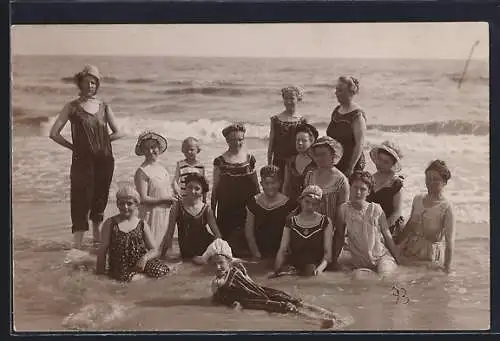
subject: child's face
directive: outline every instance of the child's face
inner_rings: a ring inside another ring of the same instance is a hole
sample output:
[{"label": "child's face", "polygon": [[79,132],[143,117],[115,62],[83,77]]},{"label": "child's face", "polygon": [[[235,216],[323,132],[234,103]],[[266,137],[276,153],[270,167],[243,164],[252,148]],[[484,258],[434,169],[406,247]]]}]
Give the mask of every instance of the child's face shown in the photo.
[{"label": "child's face", "polygon": [[280,187],[280,182],[278,178],[276,177],[264,177],[266,178],[262,179],[261,184],[263,191],[266,195],[271,197],[276,195],[279,191]]},{"label": "child's face", "polygon": [[298,153],[304,153],[308,151],[312,144],[312,140],[310,135],[306,132],[300,132],[296,134],[296,149]]},{"label": "child's face", "polygon": [[186,145],[183,149],[183,153],[186,159],[190,161],[192,161],[196,160],[196,157],[198,153],[198,147],[196,143],[191,142],[187,144]]},{"label": "child's face", "polygon": [[309,196],[304,196],[300,201],[301,208],[302,212],[307,213],[312,213],[318,210],[320,201]]},{"label": "child's face", "polygon": [[117,206],[119,210],[121,216],[128,219],[137,214],[137,212],[138,206],[136,200],[132,198],[120,198],[118,199],[117,200]]},{"label": "child's face", "polygon": [[230,270],[230,261],[224,256],[220,255],[216,255],[212,257],[212,263],[215,269],[216,275],[217,277],[221,277],[225,274]]},{"label": "child's face", "polygon": [[350,188],[350,200],[354,202],[361,202],[365,201],[370,191],[368,185],[362,181],[358,180],[355,180],[352,184]]},{"label": "child's face", "polygon": [[319,168],[330,168],[334,166],[334,155],[335,157],[333,150],[327,146],[318,146],[314,148],[314,158]]},{"label": "child's face", "polygon": [[244,141],[244,133],[240,131],[234,131],[236,132],[232,132],[227,136],[226,141],[229,147],[234,150],[238,150],[242,148]]},{"label": "child's face", "polygon": [[152,139],[148,139],[142,143],[141,147],[144,153],[145,158],[150,161],[154,161],[157,160],[160,154],[160,150],[159,145],[157,141]]},{"label": "child's face", "polygon": [[185,190],[186,196],[192,199],[197,199],[203,196],[203,188],[201,184],[197,181],[191,181],[186,184]]}]

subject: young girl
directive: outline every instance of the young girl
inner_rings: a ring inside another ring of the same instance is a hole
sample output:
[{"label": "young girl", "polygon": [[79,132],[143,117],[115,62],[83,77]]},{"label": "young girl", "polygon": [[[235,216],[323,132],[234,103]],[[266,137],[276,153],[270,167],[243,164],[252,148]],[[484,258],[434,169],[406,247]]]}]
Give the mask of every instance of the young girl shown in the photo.
[{"label": "young girl", "polygon": [[299,198],[301,209],[300,213],[288,218],[284,228],[280,247],[276,257],[275,268],[276,273],[279,273],[283,268],[286,262],[293,266],[300,274],[308,276],[321,274],[331,260],[332,250],[332,239],[333,229],[331,221],[326,215],[317,212],[322,196],[322,190],[317,186],[311,185],[306,187]]},{"label": "young girl", "polygon": [[[200,163],[197,159],[197,155],[201,150],[199,143],[199,140],[193,137],[187,137],[182,143],[181,150],[185,157],[185,159],[177,162],[176,167],[174,178],[172,184],[175,196],[182,197],[183,193],[185,189],[185,179],[188,174],[195,173],[205,176],[205,169],[204,165]],[[206,194],[204,194],[203,201],[206,202]]]},{"label": "young girl", "polygon": [[[362,171],[356,171],[349,177],[350,189],[350,198],[348,202],[342,204],[339,209],[336,224],[334,254],[338,264],[353,269],[368,269],[374,271],[383,276],[388,275],[396,269],[399,254],[388,228],[385,215],[379,204],[366,202],[367,196],[373,188],[373,179],[370,173]],[[346,243],[344,248],[345,239]]]},{"label": "young girl", "polygon": [[250,252],[245,238],[246,208],[248,201],[256,194],[260,192],[255,166],[256,161],[254,156],[250,154],[243,148],[246,130],[243,124],[233,124],[223,129],[222,133],[226,140],[228,147],[227,151],[218,157],[214,159],[213,188],[211,198],[211,205],[212,209],[216,214],[217,224],[220,229],[222,237],[229,242],[235,253],[240,257],[250,256]]},{"label": "young girl", "polygon": [[298,126],[296,130],[295,140],[297,155],[291,157],[286,161],[283,188],[283,193],[289,197],[291,201],[296,202],[304,187],[304,179],[306,174],[310,171],[316,168],[316,164],[312,157],[310,148],[318,137],[318,132],[314,126],[305,123]]},{"label": "young girl", "polygon": [[287,217],[296,206],[296,202],[291,200],[279,191],[281,184],[278,166],[269,165],[261,168],[260,172],[261,184],[263,192],[256,195],[250,199],[247,205],[247,214],[245,230],[248,243],[253,256],[255,259],[275,257],[280,245],[283,227]]},{"label": "young girl", "polygon": [[397,243],[401,244],[403,256],[409,260],[422,261],[426,264],[442,268],[446,273],[450,272],[454,248],[455,238],[455,223],[453,205],[443,196],[443,191],[447,183],[451,177],[451,173],[444,161],[438,160],[434,160],[429,165],[425,171],[425,180],[427,189],[427,193],[418,195],[414,198],[410,217],[403,231],[396,239]]},{"label": "young girl", "polygon": [[377,203],[381,206],[385,214],[389,228],[393,238],[400,233],[404,224],[404,220],[402,216],[402,206],[403,198],[402,194],[403,190],[403,177],[397,174],[401,169],[401,161],[402,155],[399,148],[395,143],[388,141],[384,141],[381,145],[373,147],[370,152],[370,156],[376,167],[377,171],[373,174],[374,188],[367,197],[366,201]]},{"label": "young girl", "polygon": [[303,90],[295,86],[290,86],[281,89],[281,93],[283,100],[285,110],[279,114],[271,117],[268,151],[268,165],[272,164],[278,166],[283,178],[286,160],[291,157],[297,154],[295,146],[295,131],[298,125],[306,122],[305,118],[301,116],[297,113],[297,106],[298,102],[302,101],[303,95]]},{"label": "young girl", "polygon": [[349,323],[347,318],[344,318],[323,308],[303,302],[301,299],[295,298],[284,292],[271,288],[260,285],[253,280],[249,275],[246,269],[241,262],[233,258],[232,251],[229,245],[224,241],[220,239],[216,239],[207,249],[201,258],[205,261],[210,261],[215,267],[215,278],[212,283],[212,290],[213,294],[212,299],[215,304],[219,304],[239,309],[255,309],[278,313],[290,313],[299,315],[303,317],[321,322],[321,329],[345,327]]},{"label": "young girl", "polygon": [[156,245],[160,244],[167,229],[168,223],[168,210],[174,201],[171,191],[171,183],[169,173],[159,161],[159,156],[167,150],[167,140],[162,136],[154,132],[146,131],[139,136],[135,149],[136,155],[140,156],[144,155],[145,159],[141,165],[137,170],[134,178],[137,190],[141,197],[140,217],[147,222]]},{"label": "young girl", "polygon": [[[209,205],[203,202],[203,198],[209,190],[209,186],[205,177],[196,173],[192,173],[185,176],[185,185],[184,196],[172,206],[169,216],[169,223],[168,228],[161,246],[161,255],[163,258],[171,247],[176,225],[178,229],[178,239],[181,256],[184,259],[192,259],[193,257],[202,255],[210,243],[216,238],[221,238],[213,213]],[[207,225],[210,227],[211,233],[207,231]]]},{"label": "young girl", "polygon": [[159,277],[168,274],[171,270],[168,265],[160,261],[157,257],[159,254],[153,237],[149,231],[146,222],[138,218],[138,205],[140,201],[140,196],[133,186],[123,186],[116,192],[117,206],[119,210],[119,214],[107,219],[104,223],[102,229],[102,244],[98,252],[96,266],[96,274],[104,274],[106,269],[106,256],[108,256],[108,276],[113,279],[120,281],[131,281],[139,273],[143,273],[151,277]]},{"label": "young girl", "polygon": [[[99,89],[101,76],[96,66],[87,65],[74,76],[74,81],[80,91],[78,99],[73,100],[66,104],[60,113],[50,131],[50,138],[60,145],[72,151],[72,158],[70,175],[71,185],[71,208],[72,230],[75,248],[81,248],[84,233],[89,230],[89,216],[92,223],[92,228],[94,243],[99,243],[99,229],[108,200],[109,190],[114,170],[114,160],[111,142],[121,137],[111,106],[96,97]],[[72,143],[66,140],[60,133],[69,120],[71,124]],[[108,125],[112,132],[108,133]]]}]

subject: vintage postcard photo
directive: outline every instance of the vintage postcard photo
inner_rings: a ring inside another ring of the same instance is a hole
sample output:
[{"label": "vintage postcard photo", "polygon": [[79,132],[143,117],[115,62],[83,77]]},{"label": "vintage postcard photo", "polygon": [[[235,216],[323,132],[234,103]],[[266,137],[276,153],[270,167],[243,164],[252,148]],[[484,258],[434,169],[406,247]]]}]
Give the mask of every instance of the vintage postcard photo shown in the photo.
[{"label": "vintage postcard photo", "polygon": [[20,25],[12,27],[12,147],[14,331],[372,331],[487,330],[490,326],[489,40],[487,23],[444,23],[218,24],[138,25]]}]

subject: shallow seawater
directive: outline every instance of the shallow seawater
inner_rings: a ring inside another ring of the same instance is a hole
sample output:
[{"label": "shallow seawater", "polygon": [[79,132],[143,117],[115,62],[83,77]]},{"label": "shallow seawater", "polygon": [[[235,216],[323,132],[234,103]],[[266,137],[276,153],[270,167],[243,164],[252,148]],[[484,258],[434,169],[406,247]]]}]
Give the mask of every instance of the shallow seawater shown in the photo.
[{"label": "shallow seawater", "polygon": [[[61,242],[37,241],[23,237],[16,237],[14,244],[14,309],[15,323],[17,331],[38,330],[118,331],[123,330],[165,331],[242,330],[320,330],[318,323],[294,316],[268,313],[260,311],[235,311],[229,308],[213,306],[210,301],[211,268],[181,264],[176,273],[161,279],[144,279],[126,284],[119,283],[94,275],[92,266],[78,269],[64,262],[64,256],[69,248],[69,243]],[[490,317],[489,242],[485,237],[457,240],[456,272],[449,276],[422,268],[400,267],[396,280],[380,281],[368,276],[356,279],[346,273],[328,272],[317,278],[282,277],[277,279],[267,279],[269,269],[257,264],[249,264],[248,268],[253,278],[264,285],[279,289],[352,319],[353,323],[344,329],[349,330],[443,330],[488,329]],[[399,289],[400,295],[399,300],[395,288]],[[407,299],[402,294],[405,288]]]}]

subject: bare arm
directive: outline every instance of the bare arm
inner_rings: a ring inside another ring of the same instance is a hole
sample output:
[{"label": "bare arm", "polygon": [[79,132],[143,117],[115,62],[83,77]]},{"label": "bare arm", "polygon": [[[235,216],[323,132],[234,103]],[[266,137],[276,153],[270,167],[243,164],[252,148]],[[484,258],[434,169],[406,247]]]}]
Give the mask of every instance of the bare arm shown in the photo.
[{"label": "bare arm", "polygon": [[216,212],[217,202],[217,189],[219,182],[220,175],[220,171],[218,166],[214,166],[213,173],[213,183],[211,195],[211,208],[213,212]]},{"label": "bare arm", "polygon": [[175,202],[171,208],[169,214],[169,218],[167,230],[165,234],[161,243],[160,250],[160,257],[164,257],[169,249],[171,249],[172,245],[173,238],[176,226],[177,217],[178,209],[179,202]]},{"label": "bare arm", "polygon": [[71,103],[67,103],[63,108],[59,114],[56,120],[51,128],[49,135],[50,139],[62,146],[71,150],[73,150],[73,144],[67,140],[60,134],[62,130],[67,123],[69,119],[69,115],[71,107]]},{"label": "bare arm", "polygon": [[379,218],[379,223],[381,232],[384,238],[385,244],[395,259],[397,263],[400,263],[400,257],[399,250],[393,240],[392,236],[390,232],[388,223],[387,222],[385,214],[382,212]]},{"label": "bare arm", "polygon": [[285,263],[286,258],[286,254],[288,250],[290,239],[290,228],[286,226],[285,226],[283,230],[282,238],[281,240],[280,247],[277,253],[275,263],[275,271],[279,271],[283,266]]},{"label": "bare arm", "polygon": [[395,225],[394,224],[398,218],[402,216],[402,208],[403,196],[402,191],[403,193],[403,188],[401,188],[399,192],[393,197],[393,206],[394,210],[392,214],[388,217],[387,218],[387,222],[389,226]]},{"label": "bare arm", "polygon": [[252,254],[255,258],[261,258],[260,250],[259,249],[255,239],[255,218],[252,212],[247,207],[246,210],[247,213],[246,216],[245,233],[248,244]]},{"label": "bare arm", "polygon": [[141,203],[144,204],[155,205],[166,204],[170,204],[175,200],[171,197],[157,198],[152,197],[148,195],[148,185],[146,176],[142,170],[138,169],[135,174],[134,179],[135,185],[137,190],[141,197]]},{"label": "bare arm", "polygon": [[398,245],[404,242],[409,235],[413,230],[415,226],[415,219],[414,215],[415,199],[417,198],[414,198],[411,211],[410,216],[405,225],[401,233],[396,236],[396,240],[395,241],[397,245]]},{"label": "bare arm", "polygon": [[350,160],[348,169],[347,170],[350,175],[353,171],[355,166],[361,155],[365,141],[366,126],[366,122],[362,114],[359,118],[354,121],[352,126],[355,143],[353,150],[353,153]]},{"label": "bare arm", "polygon": [[451,265],[453,257],[454,252],[455,240],[455,220],[453,208],[450,206],[446,213],[444,222],[445,236],[445,249],[444,264],[444,268],[445,272],[449,273],[451,269]]},{"label": "bare arm", "polygon": [[290,164],[286,163],[284,168],[284,172],[283,189],[283,193],[288,196],[291,194],[289,188],[290,184],[289,165]]},{"label": "bare arm", "polygon": [[345,230],[346,226],[344,216],[344,212],[341,206],[337,211],[336,218],[334,236],[334,242],[332,254],[332,262],[338,263],[336,262],[341,252],[344,245],[345,239]]},{"label": "bare arm", "polygon": [[339,209],[340,205],[348,201],[350,192],[348,180],[346,179],[344,179],[344,181],[342,185],[337,193],[337,198],[336,202],[337,208],[336,206],[336,211]]},{"label": "bare arm", "polygon": [[110,105],[106,104],[106,107],[107,121],[112,133],[110,136],[110,140],[113,141],[123,137],[123,133],[119,130],[113,110],[112,110]]},{"label": "bare arm", "polygon": [[181,189],[179,183],[180,175],[180,171],[179,164],[177,161],[174,177],[172,183],[172,187],[174,194],[174,195],[179,196],[181,193]]},{"label": "bare arm", "polygon": [[273,161],[273,155],[274,141],[274,137],[275,133],[274,130],[274,126],[272,118],[271,119],[270,126],[269,141],[268,146],[267,157],[268,165],[271,165]]},{"label": "bare arm", "polygon": [[219,228],[218,228],[214,214],[210,207],[207,207],[207,222],[212,232],[216,238],[222,238],[221,235]]},{"label": "bare arm", "polygon": [[106,258],[110,242],[111,236],[111,219],[107,219],[102,225],[101,240],[101,245],[99,249],[97,254],[96,265],[96,274],[100,275],[105,273],[106,263]]},{"label": "bare arm", "polygon": [[328,217],[328,224],[324,232],[324,256],[322,261],[318,266],[316,269],[316,274],[319,274],[323,272],[328,264],[329,263],[331,262],[332,258],[332,252],[333,230],[333,226],[331,221]]}]

